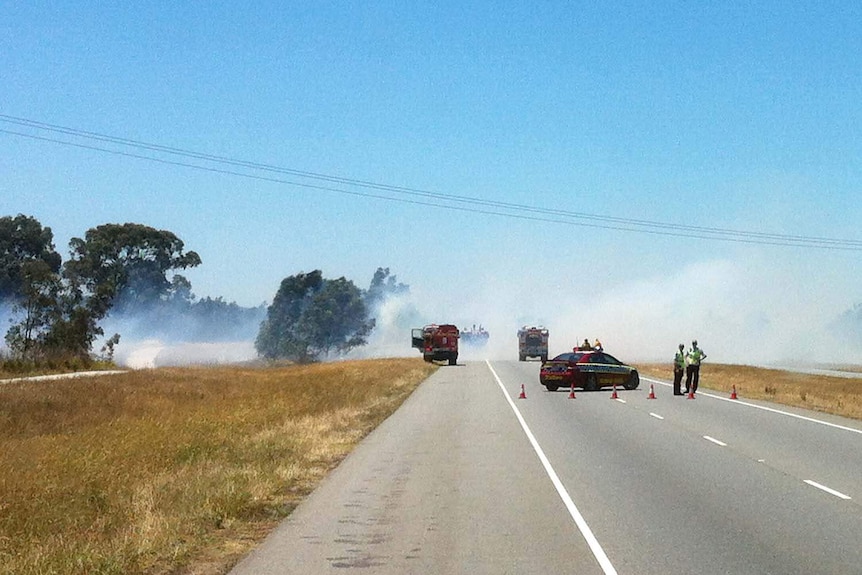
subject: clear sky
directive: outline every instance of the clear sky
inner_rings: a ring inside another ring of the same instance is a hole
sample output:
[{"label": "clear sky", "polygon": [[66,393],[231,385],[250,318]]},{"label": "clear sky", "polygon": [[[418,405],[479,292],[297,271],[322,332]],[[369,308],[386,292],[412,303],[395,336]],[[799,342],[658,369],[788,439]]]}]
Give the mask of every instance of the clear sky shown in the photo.
[{"label": "clear sky", "polygon": [[[624,357],[671,357],[677,343],[697,337],[712,359],[755,363],[792,357],[788,351],[823,346],[821,361],[862,361],[862,341],[848,341],[833,329],[835,320],[862,300],[862,65],[862,4],[850,2],[366,2],[108,2],[2,2],[0,15],[0,215],[30,214],[54,231],[57,250],[66,258],[69,239],[103,223],[133,222],[173,231],[204,263],[187,274],[198,297],[217,296],[248,306],[270,302],[284,276],[315,269],[366,288],[376,267],[386,267],[411,288],[411,305],[427,322],[483,323],[503,354],[511,354],[515,328],[522,323],[543,323],[552,330],[552,352],[562,351],[577,339],[599,337]],[[788,246],[787,236],[848,239],[827,248]],[[710,238],[698,227],[777,235]],[[150,145],[191,152],[182,156]]]}]

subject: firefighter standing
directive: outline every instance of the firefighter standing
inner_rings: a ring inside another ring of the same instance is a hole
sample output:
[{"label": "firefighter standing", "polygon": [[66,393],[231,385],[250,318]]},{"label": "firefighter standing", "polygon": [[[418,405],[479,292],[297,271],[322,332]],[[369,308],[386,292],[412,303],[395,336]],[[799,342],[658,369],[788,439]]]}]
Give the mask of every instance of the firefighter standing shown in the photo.
[{"label": "firefighter standing", "polygon": [[686,359],[688,364],[686,374],[685,393],[696,393],[699,380],[699,370],[702,360],[707,357],[703,350],[698,347],[697,340],[692,340],[692,348],[687,352]]},{"label": "firefighter standing", "polygon": [[673,387],[673,395],[684,395],[681,391],[681,383],[686,364],[686,355],[684,349],[684,344],[680,343],[674,358],[673,372],[674,376]]}]

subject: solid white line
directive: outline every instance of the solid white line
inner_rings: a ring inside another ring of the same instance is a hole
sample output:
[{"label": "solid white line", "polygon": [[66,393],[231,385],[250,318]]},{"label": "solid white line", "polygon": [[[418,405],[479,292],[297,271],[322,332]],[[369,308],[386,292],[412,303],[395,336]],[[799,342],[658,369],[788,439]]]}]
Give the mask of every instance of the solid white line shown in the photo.
[{"label": "solid white line", "polygon": [[650,412],[650,415],[655,418],[662,420],[665,418],[655,413]]},{"label": "solid white line", "polygon": [[[795,418],[810,422],[819,424],[855,433],[862,434],[862,429],[853,428],[832,423],[800,415],[768,407],[750,403],[737,399],[733,399],[699,391],[696,396],[705,396],[741,405]],[[670,385],[670,384],[645,377],[641,378],[645,380],[664,385]]]},{"label": "solid white line", "polygon": [[545,470],[574,521],[581,532],[599,564],[606,575],[616,575],[617,572],[611,563],[605,552],[576,506],[560,480],[517,407],[497,374],[491,365],[489,360],[486,360],[486,364],[497,382],[541,462]]},{"label": "solid white line", "polygon": [[723,447],[728,445],[727,444],[721,441],[716,439],[709,436],[703,436],[703,438],[718,445]]},{"label": "solid white line", "polygon": [[845,500],[850,500],[851,497],[835,490],[818,483],[811,480],[804,480],[805,483],[814,487],[822,490],[830,494]]}]

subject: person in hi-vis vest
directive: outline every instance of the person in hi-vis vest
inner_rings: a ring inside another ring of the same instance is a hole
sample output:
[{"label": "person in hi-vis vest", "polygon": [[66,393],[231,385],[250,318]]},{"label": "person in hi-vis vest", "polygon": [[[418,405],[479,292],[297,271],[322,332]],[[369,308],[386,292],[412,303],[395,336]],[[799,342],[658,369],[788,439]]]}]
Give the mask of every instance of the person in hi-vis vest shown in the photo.
[{"label": "person in hi-vis vest", "polygon": [[692,346],[686,356],[687,365],[686,374],[685,393],[696,393],[699,380],[699,371],[701,363],[707,356],[698,345],[697,340],[692,340]]}]

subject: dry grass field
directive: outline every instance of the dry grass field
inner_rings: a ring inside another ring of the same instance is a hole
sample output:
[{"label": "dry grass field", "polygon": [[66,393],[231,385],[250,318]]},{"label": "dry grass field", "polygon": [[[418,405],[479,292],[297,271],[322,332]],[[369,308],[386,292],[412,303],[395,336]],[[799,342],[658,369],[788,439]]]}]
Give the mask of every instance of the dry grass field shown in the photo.
[{"label": "dry grass field", "polygon": [[[747,366],[704,363],[701,369],[700,388],[730,394],[735,384],[739,399],[753,399],[773,401],[779,403],[862,420],[862,379],[809,374]],[[673,378],[670,364],[638,364],[638,371],[643,375],[669,381]],[[858,373],[858,367],[841,369]]]},{"label": "dry grass field", "polygon": [[435,368],[419,359],[392,359],[269,368],[213,367],[144,370],[109,376],[42,382],[17,382],[0,385],[0,574],[221,574],[283,518],[366,434],[392,413]]}]

